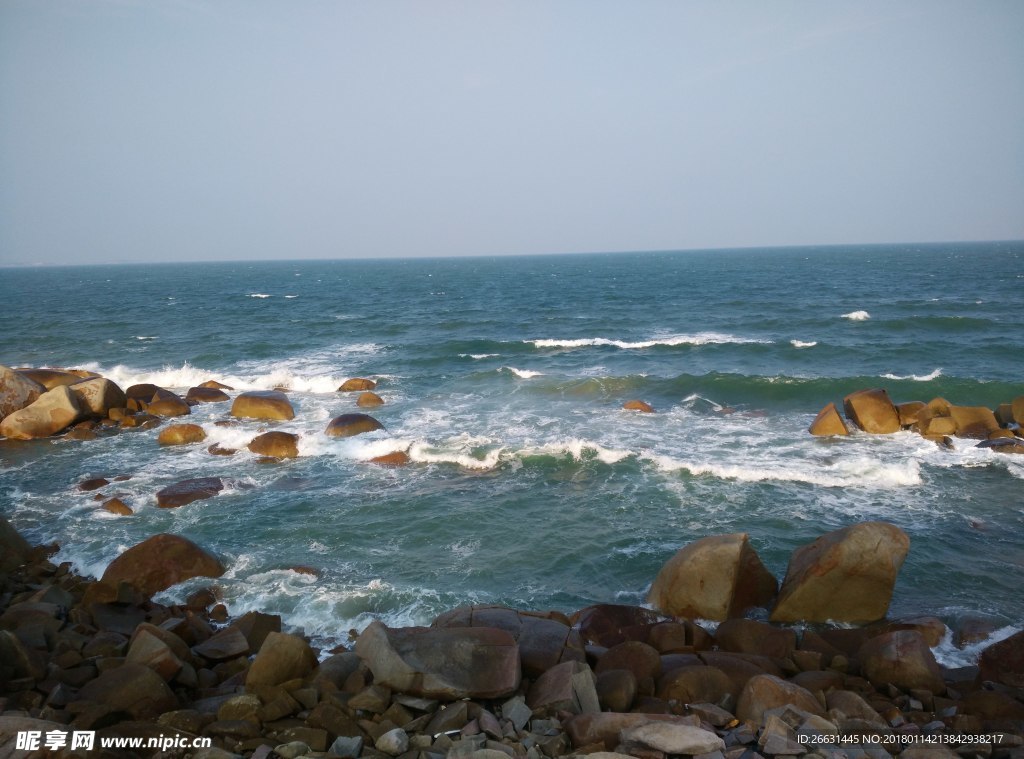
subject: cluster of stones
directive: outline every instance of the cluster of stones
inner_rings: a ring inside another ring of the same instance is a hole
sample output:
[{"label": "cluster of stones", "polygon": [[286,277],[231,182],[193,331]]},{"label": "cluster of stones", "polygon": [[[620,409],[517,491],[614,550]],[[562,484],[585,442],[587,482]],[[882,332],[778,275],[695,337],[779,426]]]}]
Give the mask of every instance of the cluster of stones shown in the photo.
[{"label": "cluster of stones", "polygon": [[945,447],[952,447],[951,436],[981,440],[977,445],[1005,453],[1024,453],[1024,396],[1017,397],[1011,402],[1000,404],[996,410],[981,406],[957,406],[938,396],[929,402],[913,401],[896,404],[890,398],[886,390],[877,388],[857,391],[846,396],[843,401],[845,420],[834,403],[829,403],[818,414],[810,426],[810,434],[819,436],[850,435],[848,422],[864,432],[875,434],[888,434],[903,430],[914,430],[925,438]]},{"label": "cluster of stones", "polygon": [[[799,630],[739,616],[770,584],[744,536],[718,536],[682,549],[654,584],[668,586],[669,596],[707,605],[724,620],[714,633],[682,615],[623,605],[594,605],[569,615],[486,606],[463,607],[443,614],[428,627],[389,628],[375,621],[347,647],[320,653],[301,634],[282,632],[280,617],[252,612],[231,620],[213,588],[196,591],[179,607],[156,604],[151,595],[191,577],[217,577],[225,571],[217,559],[184,538],[159,534],[122,553],[95,582],[48,562],[46,548],[32,548],[0,518],[0,756],[9,756],[18,731],[95,730],[102,737],[206,736],[214,747],[191,752],[196,759],[299,757],[534,759],[572,755],[741,759],[775,756],[836,757],[984,757],[1014,759],[1024,752],[1024,632],[987,647],[976,667],[945,671],[930,653],[943,625],[935,620],[878,621],[858,628],[825,626]],[[803,551],[819,564],[793,581],[795,587],[813,583],[824,572],[840,598],[860,581],[856,568],[836,568],[836,548],[850,532],[825,537]],[[898,737],[992,734],[1001,737],[907,749]],[[877,736],[877,742],[842,747],[825,742],[843,736]],[[863,618],[879,613],[871,598],[845,603]],[[891,547],[883,545],[863,561],[881,565]],[[749,575],[759,588],[752,601],[744,586]]]}]

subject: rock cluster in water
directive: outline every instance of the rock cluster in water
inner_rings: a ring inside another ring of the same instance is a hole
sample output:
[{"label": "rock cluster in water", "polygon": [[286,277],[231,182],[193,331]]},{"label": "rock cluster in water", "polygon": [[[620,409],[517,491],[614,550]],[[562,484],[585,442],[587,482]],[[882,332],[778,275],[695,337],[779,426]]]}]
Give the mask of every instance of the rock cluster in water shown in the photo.
[{"label": "rock cluster in water", "polygon": [[[831,533],[795,552],[779,592],[744,535],[714,536],[682,548],[659,575],[651,595],[718,611],[723,620],[714,632],[687,617],[634,606],[597,604],[568,615],[488,606],[462,607],[443,614],[426,627],[389,628],[378,621],[349,638],[353,645],[318,652],[301,633],[282,631],[281,617],[251,611],[232,620],[217,599],[216,585],[193,592],[182,605],[154,603],[152,595],[188,578],[221,576],[225,569],[218,559],[183,537],[159,534],[122,553],[95,582],[47,561],[55,547],[33,548],[0,517],[0,756],[20,756],[13,749],[18,731],[95,730],[99,737],[209,739],[211,746],[187,752],[197,759],[292,757],[535,759],[565,756],[726,759],[797,757],[943,759],[956,756],[1013,759],[1024,753],[1024,631],[987,647],[974,668],[943,669],[931,653],[945,629],[937,619],[877,620],[862,627],[789,627],[742,617],[747,607],[774,603],[773,617],[799,600],[817,615],[883,617],[906,546],[893,526],[870,522]],[[137,753],[95,750],[78,756],[186,756],[185,750]],[[49,756],[75,756],[68,749]]]},{"label": "rock cluster in water", "polygon": [[1019,396],[1011,402],[1003,403],[995,410],[980,406],[957,406],[938,396],[928,402],[916,401],[894,404],[885,388],[861,390],[847,395],[843,401],[845,420],[834,402],[827,404],[818,414],[810,426],[810,434],[819,436],[850,435],[850,423],[856,428],[871,434],[888,434],[903,430],[914,430],[925,438],[945,447],[952,447],[951,436],[981,440],[977,445],[1005,453],[1024,453],[1024,396]]}]

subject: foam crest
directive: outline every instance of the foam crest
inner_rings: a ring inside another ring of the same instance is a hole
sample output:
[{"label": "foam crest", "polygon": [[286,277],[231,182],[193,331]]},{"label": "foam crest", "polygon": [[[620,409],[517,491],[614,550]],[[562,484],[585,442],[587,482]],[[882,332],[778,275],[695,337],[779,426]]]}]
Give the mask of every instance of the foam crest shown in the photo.
[{"label": "foam crest", "polygon": [[510,372],[520,379],[528,379],[539,376],[543,376],[542,372],[530,370],[521,370],[511,366],[501,367],[502,371]]},{"label": "foam crest", "polygon": [[533,455],[570,456],[577,461],[582,461],[588,458],[594,458],[608,465],[612,465],[634,455],[633,451],[608,448],[592,441],[578,438],[523,449],[521,455],[528,456]]},{"label": "foam crest", "polygon": [[264,299],[272,297],[272,295],[263,293],[252,293],[247,297],[259,299]]},{"label": "foam crest", "polygon": [[883,378],[894,380],[909,380],[922,382],[935,380],[942,375],[942,368],[937,368],[927,375],[910,375],[902,376],[889,373],[881,375]]},{"label": "foam crest", "polygon": [[504,447],[494,448],[483,453],[482,458],[464,447],[448,448],[433,446],[418,441],[409,448],[409,456],[414,461],[422,463],[442,463],[455,464],[467,469],[480,470],[488,470],[497,467],[501,459]]},{"label": "foam crest", "polygon": [[501,354],[494,353],[472,354],[461,353],[457,355],[461,358],[470,358],[476,360],[480,360],[495,357],[499,357]]},{"label": "foam crest", "polygon": [[335,393],[347,375],[307,375],[288,368],[281,368],[258,374],[250,375],[213,371],[196,367],[186,362],[180,367],[166,366],[153,370],[138,369],[120,364],[107,369],[94,362],[84,363],[81,368],[98,373],[124,388],[137,384],[149,383],[170,389],[185,389],[196,386],[210,379],[215,379],[228,385],[238,391],[267,390],[284,387],[297,392],[320,393]]},{"label": "foam crest", "polygon": [[986,648],[1010,637],[1023,629],[1017,626],[1007,625],[995,631],[987,638],[959,648],[954,645],[952,632],[948,627],[938,646],[932,650],[937,661],[943,666],[950,668],[966,667],[976,665],[982,651]]},{"label": "foam crest", "polygon": [[871,318],[869,313],[864,310],[859,310],[851,312],[842,315],[842,318],[854,321],[863,321]]},{"label": "foam crest", "polygon": [[916,460],[898,464],[887,464],[865,457],[847,460],[829,465],[816,465],[812,468],[799,464],[781,464],[765,462],[752,466],[686,461],[663,455],[649,455],[644,457],[652,461],[661,470],[667,472],[686,471],[695,476],[706,475],[745,482],[796,482],[828,487],[853,488],[874,487],[888,489],[917,486],[921,483],[920,468]]},{"label": "foam crest", "polygon": [[813,347],[817,345],[817,341],[803,341],[795,339],[790,340],[790,344],[794,347],[799,349]]},{"label": "foam crest", "polygon": [[615,347],[626,350],[651,348],[657,346],[667,346],[719,344],[745,344],[758,343],[771,344],[771,340],[744,338],[726,334],[709,332],[692,335],[683,334],[642,341],[631,342],[598,337],[566,340],[554,339],[540,339],[523,341],[538,348],[567,348],[571,349],[584,347],[605,346]]}]

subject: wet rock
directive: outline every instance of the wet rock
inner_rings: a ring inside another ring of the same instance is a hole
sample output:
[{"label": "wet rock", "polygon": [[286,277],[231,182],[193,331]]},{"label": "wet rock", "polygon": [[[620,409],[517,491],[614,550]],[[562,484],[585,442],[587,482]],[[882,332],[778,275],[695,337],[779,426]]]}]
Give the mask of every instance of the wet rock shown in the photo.
[{"label": "wet rock", "polygon": [[661,611],[679,617],[721,620],[742,615],[748,608],[770,604],[777,587],[776,579],[764,567],[756,553],[750,545],[745,532],[703,538],[687,545],[674,555],[660,570],[648,595],[648,602]]},{"label": "wet rock", "polygon": [[355,649],[373,673],[375,682],[413,695],[451,700],[462,698],[499,698],[513,693],[519,685],[521,674],[518,645],[507,632],[493,628],[429,628],[415,627],[390,629],[375,620],[358,638]]},{"label": "wet rock", "polygon": [[271,391],[255,391],[243,392],[236,397],[231,408],[231,416],[239,418],[246,418],[289,421],[295,417],[295,412],[289,400],[283,392],[273,390]]},{"label": "wet rock", "polygon": [[396,451],[391,453],[386,454],[369,459],[369,463],[387,467],[400,467],[408,465],[413,461],[406,451]]},{"label": "wet rock", "polygon": [[0,365],[0,420],[30,405],[38,399],[47,390],[44,386],[32,380],[14,369]]},{"label": "wet rock", "polygon": [[966,438],[986,439],[989,434],[999,430],[1000,426],[993,412],[985,407],[950,406],[950,415],[956,424],[956,437]]},{"label": "wet rock", "polygon": [[338,416],[331,420],[325,431],[328,436],[337,437],[348,437],[383,429],[383,425],[379,421],[368,415],[359,413],[351,413]]},{"label": "wet rock", "polygon": [[206,433],[200,425],[194,424],[175,424],[162,429],[158,437],[158,443],[163,446],[183,445],[192,443],[201,442],[206,439]]},{"label": "wet rock", "polygon": [[593,644],[609,648],[627,640],[638,640],[646,642],[654,625],[664,622],[666,618],[654,611],[636,606],[612,604],[597,604],[578,611],[569,618],[584,644]]},{"label": "wet rock", "polygon": [[844,409],[846,416],[865,432],[876,434],[889,434],[900,430],[900,422],[898,412],[884,389],[870,389],[852,393],[844,398]]},{"label": "wet rock", "polygon": [[27,541],[18,533],[3,516],[0,516],[0,573],[9,572],[24,563],[29,557],[31,548]]},{"label": "wet rock", "polygon": [[153,396],[156,398],[146,406],[147,413],[161,417],[174,417],[187,415],[191,415],[191,407],[186,401],[175,394],[168,391],[157,392],[160,397]]},{"label": "wet rock", "polygon": [[654,413],[654,408],[649,404],[641,400],[629,400],[624,403],[622,407],[623,409],[637,411],[643,413]]},{"label": "wet rock", "polygon": [[224,567],[215,557],[192,542],[182,537],[168,534],[158,534],[127,550],[115,559],[102,575],[101,582],[114,587],[120,582],[127,582],[147,598],[180,582],[197,576],[218,577],[224,573]]},{"label": "wet rock", "polygon": [[774,622],[821,622],[830,621],[865,623],[883,618],[887,612],[896,578],[909,549],[909,537],[896,526],[881,522],[865,522],[829,533],[798,549],[791,556],[788,569],[770,618]]},{"label": "wet rock", "polygon": [[0,423],[0,434],[10,439],[25,440],[51,436],[67,427],[80,418],[81,410],[78,399],[67,386],[60,385],[41,394],[33,403],[6,416]]},{"label": "wet rock", "polygon": [[128,400],[142,401],[148,404],[154,397],[157,393],[164,389],[152,383],[139,383],[128,387],[125,391],[127,401]]},{"label": "wet rock", "polygon": [[918,421],[918,415],[927,405],[920,401],[912,401],[896,405],[901,427],[906,428],[914,426]]},{"label": "wet rock", "polygon": [[156,495],[157,503],[160,508],[176,508],[200,500],[216,496],[224,487],[223,481],[219,478],[213,477],[184,480],[162,489]]},{"label": "wet rock", "polygon": [[298,454],[298,435],[279,431],[272,431],[254,437],[247,446],[248,450],[256,454],[278,458],[296,458]]},{"label": "wet rock", "polygon": [[106,417],[109,411],[114,408],[124,408],[127,402],[125,393],[119,386],[107,379],[101,377],[80,381],[70,387],[79,402],[82,413],[100,418]]},{"label": "wet rock", "polygon": [[226,448],[222,447],[219,443],[215,443],[207,448],[207,452],[212,455],[225,456],[230,456],[237,453],[237,449]]},{"label": "wet rock", "polygon": [[830,402],[818,414],[809,427],[810,434],[817,436],[827,436],[838,435],[842,436],[849,435],[849,431],[835,404]]},{"label": "wet rock", "polygon": [[906,690],[917,688],[928,690],[937,695],[945,690],[941,671],[929,647],[921,634],[913,630],[899,630],[872,638],[861,647],[858,656],[863,674],[875,687],[890,684]]},{"label": "wet rock", "polygon": [[304,639],[295,635],[271,631],[267,636],[249,670],[245,681],[247,688],[262,685],[277,685],[298,678],[304,677],[312,672],[317,662],[315,654]]},{"label": "wet rock", "polygon": [[221,389],[210,387],[197,386],[188,389],[185,398],[186,402],[193,402],[198,404],[223,402],[230,400],[230,396]]},{"label": "wet rock", "polygon": [[357,399],[356,404],[358,407],[367,408],[378,407],[384,405],[384,400],[378,394],[368,391],[360,394]]},{"label": "wet rock", "polygon": [[375,389],[376,383],[370,379],[362,378],[349,378],[338,388],[337,392],[369,391]]}]

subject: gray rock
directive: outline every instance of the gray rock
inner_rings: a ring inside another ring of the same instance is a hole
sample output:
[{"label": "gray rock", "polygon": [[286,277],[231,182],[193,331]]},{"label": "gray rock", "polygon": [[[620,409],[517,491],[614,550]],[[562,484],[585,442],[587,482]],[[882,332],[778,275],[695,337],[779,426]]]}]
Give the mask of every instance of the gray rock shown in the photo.
[{"label": "gray rock", "polygon": [[392,756],[397,756],[408,750],[409,746],[409,736],[402,728],[396,728],[382,734],[375,742],[376,749]]},{"label": "gray rock", "polygon": [[702,754],[725,749],[724,741],[715,734],[697,727],[663,722],[651,722],[622,732],[621,737],[624,744],[637,744],[670,754]]}]

